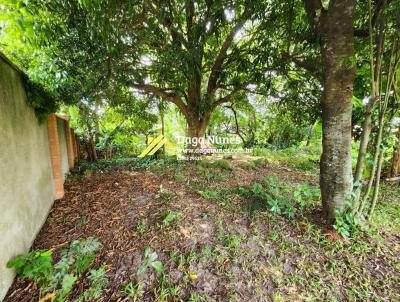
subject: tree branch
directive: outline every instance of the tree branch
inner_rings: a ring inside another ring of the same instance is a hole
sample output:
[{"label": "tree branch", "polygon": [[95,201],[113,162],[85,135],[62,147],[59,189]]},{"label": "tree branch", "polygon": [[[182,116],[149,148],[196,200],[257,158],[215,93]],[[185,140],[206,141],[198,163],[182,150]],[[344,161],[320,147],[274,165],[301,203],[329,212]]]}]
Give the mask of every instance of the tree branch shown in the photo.
[{"label": "tree branch", "polygon": [[[372,27],[375,27],[377,21],[385,6],[386,5],[390,4],[391,0],[377,0],[376,2],[375,11],[372,17],[372,19],[371,21]],[[359,28],[354,30],[354,36],[359,37],[364,37],[364,38],[369,36],[369,29],[367,28]]]},{"label": "tree branch", "polygon": [[299,67],[306,69],[308,71],[314,75],[317,79],[321,80],[322,78],[321,70],[315,62],[304,61],[299,59],[296,57],[287,53],[282,53],[282,57],[285,59],[289,60]]},{"label": "tree branch", "polygon": [[243,86],[236,86],[232,91],[225,96],[220,98],[212,103],[211,106],[212,110],[213,109],[225,103],[227,103],[231,101],[231,99],[235,94],[241,90],[243,90],[246,88]]},{"label": "tree branch", "polygon": [[193,42],[193,35],[192,30],[195,12],[194,4],[192,0],[186,0],[185,2],[186,22],[186,27],[188,40],[190,47]]},{"label": "tree branch", "polygon": [[221,73],[222,65],[224,61],[227,56],[227,51],[230,47],[233,41],[236,34],[244,25],[250,16],[250,11],[246,9],[224,41],[219,52],[211,69],[211,73],[208,81],[207,90],[207,95],[210,97],[215,91],[218,79]]},{"label": "tree branch", "polygon": [[316,36],[320,36],[322,29],[321,31],[322,24],[321,19],[322,15],[325,11],[325,10],[322,4],[321,0],[304,0],[304,5],[307,15],[310,24],[313,31]]},{"label": "tree branch", "polygon": [[145,93],[147,93],[161,98],[174,104],[180,109],[182,113],[186,116],[189,114],[187,106],[182,100],[182,99],[175,94],[176,93],[167,92],[167,90],[152,85],[142,84],[133,84],[132,87],[137,89]]},{"label": "tree branch", "polygon": [[[158,18],[161,24],[166,27],[169,31],[172,39],[175,44],[180,45],[184,45],[187,49],[188,47],[188,42],[183,35],[183,34],[176,29],[173,24],[173,20],[174,18],[172,10],[172,6],[170,2],[168,2],[168,5],[170,12],[169,11],[170,16],[168,17],[164,15],[164,11],[163,7],[156,4],[156,7],[162,12],[161,14],[162,16]],[[154,12],[155,15],[161,15],[157,12]]]},{"label": "tree branch", "polygon": [[242,141],[244,145],[246,141],[242,134],[241,134],[238,120],[237,115],[237,113],[233,106],[233,104],[229,105],[231,106],[225,106],[228,108],[232,111],[234,115],[234,119],[236,128],[236,133],[234,134],[237,134],[240,138]]}]

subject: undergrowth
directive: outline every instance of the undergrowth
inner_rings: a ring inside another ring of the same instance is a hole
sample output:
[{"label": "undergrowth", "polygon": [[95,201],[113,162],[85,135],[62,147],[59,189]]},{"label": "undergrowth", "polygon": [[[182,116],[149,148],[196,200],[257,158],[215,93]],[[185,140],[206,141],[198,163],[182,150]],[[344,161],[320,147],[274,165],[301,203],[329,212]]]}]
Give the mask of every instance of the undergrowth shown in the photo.
[{"label": "undergrowth", "polygon": [[[97,239],[91,238],[84,240],[77,240],[73,241],[65,248],[60,252],[60,260],[54,264],[53,259],[53,252],[50,250],[35,250],[19,256],[8,262],[7,267],[16,269],[18,275],[23,279],[28,279],[34,281],[40,289],[41,301],[54,301],[61,302],[68,301],[68,297],[74,288],[75,284],[82,281],[85,272],[92,267],[94,261],[101,246]],[[108,282],[105,273],[105,266],[103,265],[97,269],[91,269],[87,278],[90,286],[77,298],[76,302],[92,301],[100,296],[104,288]]]},{"label": "undergrowth", "polygon": [[267,210],[276,215],[282,215],[288,218],[293,218],[297,215],[302,216],[306,207],[313,206],[319,199],[319,191],[314,187],[304,184],[297,185],[294,189],[291,183],[282,181],[276,177],[264,177],[260,182],[256,182],[249,187],[243,187],[239,188],[239,192],[246,201],[245,205],[250,214],[254,214],[258,211]]},{"label": "undergrowth", "polygon": [[69,179],[75,179],[83,176],[87,176],[94,172],[103,172],[119,168],[124,167],[131,170],[142,169],[154,169],[165,170],[167,166],[172,164],[177,166],[177,161],[176,157],[165,157],[161,158],[149,157],[145,157],[143,158],[116,158],[109,160],[99,160],[95,162],[91,162],[84,160],[78,161],[69,176]]},{"label": "undergrowth", "polygon": [[285,164],[285,165],[300,171],[317,171],[321,152],[320,149],[314,146],[306,146],[302,147],[293,147],[281,150],[276,150],[268,148],[262,148],[256,147],[252,149],[252,154],[255,156],[260,156],[267,159],[274,164]]}]

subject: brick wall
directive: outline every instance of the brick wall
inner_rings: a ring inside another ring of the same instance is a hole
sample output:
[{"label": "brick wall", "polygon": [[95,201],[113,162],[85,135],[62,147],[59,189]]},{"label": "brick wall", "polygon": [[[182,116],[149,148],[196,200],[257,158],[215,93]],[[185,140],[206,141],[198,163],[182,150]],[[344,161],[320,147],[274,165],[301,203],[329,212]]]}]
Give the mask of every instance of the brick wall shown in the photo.
[{"label": "brick wall", "polygon": [[74,151],[72,135],[71,130],[69,123],[69,119],[65,121],[65,132],[67,147],[67,153],[68,163],[69,169],[72,169],[74,166],[74,159],[75,161],[74,155]]},{"label": "brick wall", "polygon": [[55,198],[58,199],[62,198],[64,195],[64,184],[62,168],[61,161],[61,154],[57,126],[57,118],[54,113],[49,115],[48,120],[48,125],[49,145],[51,161],[52,163],[53,179],[55,191]]}]

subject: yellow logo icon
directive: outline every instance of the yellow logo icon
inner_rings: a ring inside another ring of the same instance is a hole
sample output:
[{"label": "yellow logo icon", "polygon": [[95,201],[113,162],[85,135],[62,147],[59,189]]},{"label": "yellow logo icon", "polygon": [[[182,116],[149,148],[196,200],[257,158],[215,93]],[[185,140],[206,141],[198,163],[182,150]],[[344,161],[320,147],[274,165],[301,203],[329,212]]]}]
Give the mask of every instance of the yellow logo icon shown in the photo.
[{"label": "yellow logo icon", "polygon": [[147,155],[151,156],[152,155],[164,145],[167,141],[165,137],[161,134],[153,140],[151,142],[148,146],[139,156],[141,158],[145,157]]}]

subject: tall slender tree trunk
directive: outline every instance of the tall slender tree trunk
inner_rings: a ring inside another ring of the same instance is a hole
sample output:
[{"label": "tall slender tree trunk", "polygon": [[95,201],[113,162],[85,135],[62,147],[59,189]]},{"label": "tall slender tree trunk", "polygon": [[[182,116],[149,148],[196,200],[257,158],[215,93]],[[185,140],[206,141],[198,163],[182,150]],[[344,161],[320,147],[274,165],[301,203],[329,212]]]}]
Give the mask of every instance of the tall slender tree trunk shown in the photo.
[{"label": "tall slender tree trunk", "polygon": [[[164,109],[160,110],[161,120],[161,129],[163,137],[165,137],[165,127],[164,114],[164,110],[162,110]],[[163,155],[166,155],[166,147],[164,143],[162,148],[163,150]]]},{"label": "tall slender tree trunk", "polygon": [[384,150],[381,150],[380,154],[379,155],[376,174],[377,174],[374,188],[371,205],[368,215],[368,219],[370,219],[375,209],[379,194],[380,184],[381,175],[382,167],[384,156]]},{"label": "tall slender tree trunk", "polygon": [[314,135],[315,129],[317,122],[316,120],[312,125],[310,125],[308,130],[306,142],[306,146],[310,146],[312,137]]},{"label": "tall slender tree trunk", "polygon": [[81,160],[81,144],[80,139],[76,134],[75,136],[76,146],[77,156],[77,160]]},{"label": "tall slender tree trunk", "polygon": [[87,124],[88,130],[88,135],[87,150],[89,161],[94,162],[95,162],[98,160],[97,153],[95,145],[94,137],[93,136],[92,129],[89,124],[88,126]]},{"label": "tall slender tree trunk", "polygon": [[368,104],[367,110],[364,117],[363,128],[362,136],[361,136],[356,168],[355,172],[354,181],[356,182],[361,181],[365,166],[365,161],[371,132],[372,128],[372,108],[373,104]]},{"label": "tall slender tree trunk", "polygon": [[320,182],[323,210],[328,220],[333,221],[337,215],[337,211],[345,208],[346,201],[350,196],[353,184],[351,150],[351,126],[353,85],[355,70],[353,58],[354,44],[353,45],[355,0],[339,0],[330,2],[329,7],[322,22],[322,26],[321,51],[324,68],[324,89],[322,97],[323,137],[323,149],[320,166]]},{"label": "tall slender tree trunk", "polygon": [[394,151],[393,154],[391,168],[391,176],[394,177],[398,176],[400,173],[400,124],[399,127],[397,136],[398,142],[397,141],[397,146]]},{"label": "tall slender tree trunk", "polygon": [[[385,21],[384,15],[381,16],[379,22],[379,31],[376,38],[376,53],[374,49],[375,47],[373,42],[374,38],[374,30],[372,22],[373,15],[372,14],[372,1],[368,0],[369,20],[369,50],[370,72],[370,85],[371,95],[366,106],[359,149],[354,179],[354,183],[356,184],[356,188],[353,207],[353,215],[359,210],[361,196],[363,175],[365,167],[365,162],[372,129],[372,115],[375,103],[379,100],[380,93],[380,89],[382,53],[384,45]],[[386,0],[383,3],[385,4]]]},{"label": "tall slender tree trunk", "polygon": [[96,162],[98,160],[97,153],[94,142],[93,136],[91,135],[90,135],[88,140],[87,149],[88,153],[89,161],[94,162]]},{"label": "tall slender tree trunk", "polygon": [[359,148],[357,161],[354,179],[354,181],[356,188],[355,196],[354,200],[353,209],[352,211],[354,215],[358,210],[360,205],[360,201],[362,188],[361,184],[365,167],[365,162],[371,133],[372,129],[372,111],[375,100],[370,99],[368,104],[364,118],[362,134],[360,141],[360,146]]},{"label": "tall slender tree trunk", "polygon": [[374,189],[372,204],[369,213],[368,218],[370,218],[374,210],[379,192],[380,180],[382,166],[383,156],[385,151],[385,147],[382,143],[384,135],[384,131],[386,118],[386,112],[389,100],[390,92],[392,88],[394,81],[394,75],[397,69],[397,61],[394,57],[394,54],[397,54],[398,50],[398,40],[394,36],[389,57],[388,70],[387,76],[386,87],[383,101],[381,100],[379,108],[379,116],[378,133],[376,138],[375,147],[375,151],[371,175],[364,198],[363,199],[360,206],[359,213],[362,213],[370,194],[373,187]]}]

